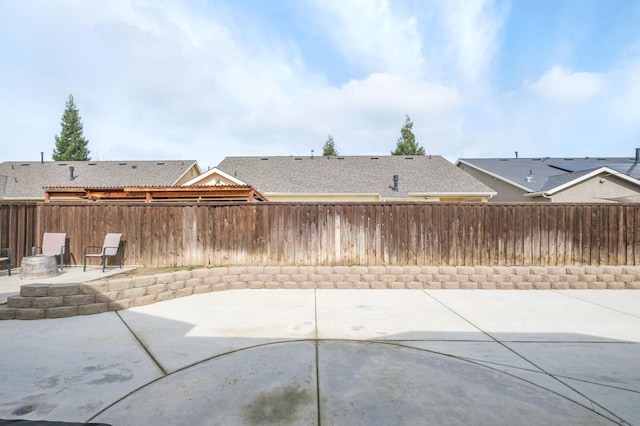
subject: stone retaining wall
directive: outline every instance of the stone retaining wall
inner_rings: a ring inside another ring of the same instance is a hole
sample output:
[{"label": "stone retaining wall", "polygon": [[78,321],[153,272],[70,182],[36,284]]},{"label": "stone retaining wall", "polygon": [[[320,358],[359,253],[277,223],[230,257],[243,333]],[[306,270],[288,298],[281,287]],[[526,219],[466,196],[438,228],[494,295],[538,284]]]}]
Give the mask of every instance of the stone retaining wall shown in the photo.
[{"label": "stone retaining wall", "polygon": [[79,284],[34,284],[22,285],[20,296],[9,296],[6,305],[0,306],[0,319],[32,319],[57,318],[93,314],[130,308],[190,295],[216,291],[239,289],[407,289],[499,289],[513,290],[588,289],[640,289],[640,266],[605,266],[593,267],[555,266],[551,267],[427,266],[256,266],[207,268],[145,276],[96,281]]}]

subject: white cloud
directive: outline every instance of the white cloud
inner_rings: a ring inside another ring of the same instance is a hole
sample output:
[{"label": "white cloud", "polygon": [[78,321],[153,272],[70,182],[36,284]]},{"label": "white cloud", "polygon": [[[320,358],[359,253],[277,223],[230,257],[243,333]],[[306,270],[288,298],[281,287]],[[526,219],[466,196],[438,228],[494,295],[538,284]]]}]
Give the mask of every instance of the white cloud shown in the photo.
[{"label": "white cloud", "polygon": [[329,97],[326,110],[330,111],[340,106],[345,112],[350,111],[360,114],[365,114],[369,111],[383,111],[388,114],[402,116],[406,113],[437,113],[449,110],[460,104],[461,98],[455,90],[440,85],[412,79],[394,74],[377,73],[369,75],[365,80],[352,80],[342,86],[337,90],[328,91]]},{"label": "white cloud", "polygon": [[423,73],[424,63],[421,50],[422,42],[417,29],[417,17],[401,13],[397,8],[393,8],[388,0],[356,0],[347,2],[340,0],[318,0],[316,6],[324,17],[324,30],[328,32],[346,60],[364,69],[379,72],[395,73],[417,77]]},{"label": "white cloud", "polygon": [[490,72],[490,68],[498,48],[500,31],[503,25],[506,15],[505,10],[497,7],[493,0],[448,0],[441,4],[447,37],[445,54],[453,59],[457,76],[461,79],[461,83],[476,89],[478,85],[485,84]]},{"label": "white cloud", "polygon": [[[612,122],[618,125],[631,126],[636,129],[636,134],[640,133],[640,60],[622,66],[611,75],[612,97],[606,106],[606,111]],[[636,136],[636,145],[640,142]]]},{"label": "white cloud", "polygon": [[586,72],[572,72],[560,66],[555,66],[548,71],[537,81],[527,85],[531,90],[539,96],[550,101],[577,103],[588,101],[601,93],[605,86],[605,80],[601,74]]}]

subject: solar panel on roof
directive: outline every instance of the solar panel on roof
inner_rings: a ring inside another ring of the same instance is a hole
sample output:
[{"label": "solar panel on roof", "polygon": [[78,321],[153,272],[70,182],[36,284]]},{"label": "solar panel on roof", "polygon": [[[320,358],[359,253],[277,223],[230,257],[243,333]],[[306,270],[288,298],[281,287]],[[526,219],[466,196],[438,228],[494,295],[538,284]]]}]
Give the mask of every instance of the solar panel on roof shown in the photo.
[{"label": "solar panel on roof", "polygon": [[635,178],[640,178],[640,167],[636,167],[637,164],[630,161],[626,161],[606,162],[600,161],[596,163],[594,162],[584,162],[576,161],[578,162],[564,163],[550,163],[549,165],[552,167],[569,172],[579,172],[591,170],[603,167],[607,167],[623,174],[627,174]]},{"label": "solar panel on roof", "polygon": [[589,170],[604,166],[605,165],[597,165],[586,163],[573,163],[573,162],[569,164],[565,163],[550,163],[549,165],[552,167],[570,172],[577,172]]},{"label": "solar panel on roof", "polygon": [[637,179],[640,179],[640,165],[637,163],[630,163],[628,162],[624,163],[620,162],[618,163],[608,163],[607,166],[617,171],[618,172],[626,174]]}]

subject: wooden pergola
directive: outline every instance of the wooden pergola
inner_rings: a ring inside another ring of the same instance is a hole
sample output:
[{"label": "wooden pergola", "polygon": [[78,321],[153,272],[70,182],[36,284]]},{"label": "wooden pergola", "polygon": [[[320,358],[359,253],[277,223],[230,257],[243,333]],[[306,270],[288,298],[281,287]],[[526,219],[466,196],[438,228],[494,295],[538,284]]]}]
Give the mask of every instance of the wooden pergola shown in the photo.
[{"label": "wooden pergola", "polygon": [[73,186],[45,187],[45,203],[56,201],[74,201],[80,199],[91,201],[143,201],[147,203],[155,202],[188,201],[198,202],[205,201],[232,202],[246,202],[267,201],[266,197],[254,187],[246,185],[220,185],[218,186],[165,186],[127,187],[91,187]]}]

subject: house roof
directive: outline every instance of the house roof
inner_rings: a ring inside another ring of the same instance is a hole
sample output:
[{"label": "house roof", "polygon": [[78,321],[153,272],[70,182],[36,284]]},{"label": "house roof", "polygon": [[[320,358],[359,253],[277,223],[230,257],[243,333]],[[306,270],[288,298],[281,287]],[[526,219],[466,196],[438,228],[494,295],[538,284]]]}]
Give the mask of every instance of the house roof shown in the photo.
[{"label": "house roof", "polygon": [[[106,186],[171,186],[201,173],[196,160],[186,160],[168,161],[71,161],[49,162],[6,162],[0,163],[0,199],[31,199],[36,200],[44,198],[44,187],[61,186],[85,186],[89,187]],[[70,170],[73,166],[73,181],[70,177]]]},{"label": "house roof", "polygon": [[606,158],[602,157],[568,158],[487,158],[459,159],[456,164],[465,164],[509,183],[530,193],[547,192],[554,192],[554,188],[565,187],[572,182],[581,182],[582,177],[604,167],[608,168],[612,173],[632,178],[632,182],[640,179],[640,169],[639,164],[635,158],[615,157]]},{"label": "house roof", "polygon": [[602,167],[595,169],[576,172],[566,173],[566,175],[554,176],[550,177],[548,182],[540,191],[527,194],[525,196],[551,195],[576,184],[594,177],[595,176],[615,176],[632,184],[640,187],[640,180],[635,178],[618,172],[608,167]]},{"label": "house roof", "polygon": [[550,176],[540,190],[540,192],[546,193],[552,191],[556,192],[558,188],[561,188],[571,184],[578,180],[582,180],[583,178],[591,175],[596,170],[602,170],[600,169],[588,170],[577,172],[571,172],[565,173],[560,175]]},{"label": "house roof", "polygon": [[[257,188],[267,195],[277,193],[302,194],[379,194],[384,198],[408,198],[410,193],[427,194],[474,194],[488,196],[495,194],[493,190],[458,168],[440,156],[322,156],[318,157],[300,156],[254,157],[227,157],[216,167],[229,175]],[[394,175],[399,175],[398,192],[393,191]]]}]

